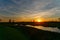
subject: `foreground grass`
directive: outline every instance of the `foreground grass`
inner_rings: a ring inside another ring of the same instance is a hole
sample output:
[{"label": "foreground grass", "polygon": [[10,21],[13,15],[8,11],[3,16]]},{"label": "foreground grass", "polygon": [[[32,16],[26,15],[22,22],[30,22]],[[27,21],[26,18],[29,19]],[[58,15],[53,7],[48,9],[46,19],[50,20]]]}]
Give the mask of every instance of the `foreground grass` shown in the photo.
[{"label": "foreground grass", "polygon": [[6,26],[2,25],[2,27],[0,24],[0,40],[60,40],[60,33],[51,32],[47,31],[40,30],[35,28],[24,26]]},{"label": "foreground grass", "polygon": [[28,40],[28,39],[22,32],[17,30],[17,29],[9,27],[4,27],[0,26],[0,40]]}]

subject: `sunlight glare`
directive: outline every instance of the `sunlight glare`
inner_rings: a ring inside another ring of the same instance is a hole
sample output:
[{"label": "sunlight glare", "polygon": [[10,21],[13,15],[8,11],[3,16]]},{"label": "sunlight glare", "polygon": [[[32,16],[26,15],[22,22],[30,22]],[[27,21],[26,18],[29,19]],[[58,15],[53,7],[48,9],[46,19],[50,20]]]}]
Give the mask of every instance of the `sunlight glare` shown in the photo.
[{"label": "sunlight glare", "polygon": [[35,19],[35,22],[42,22],[42,20],[40,19]]}]

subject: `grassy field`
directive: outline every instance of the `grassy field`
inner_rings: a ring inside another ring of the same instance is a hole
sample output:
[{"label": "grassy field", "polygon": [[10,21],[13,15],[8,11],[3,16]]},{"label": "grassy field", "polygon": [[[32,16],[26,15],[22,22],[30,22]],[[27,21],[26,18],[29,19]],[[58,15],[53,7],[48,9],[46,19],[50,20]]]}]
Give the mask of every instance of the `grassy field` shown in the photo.
[{"label": "grassy field", "polygon": [[18,29],[9,27],[3,26],[5,27],[0,26],[0,40],[28,40],[27,36],[23,35],[25,34],[20,31],[22,30],[18,31]]}]

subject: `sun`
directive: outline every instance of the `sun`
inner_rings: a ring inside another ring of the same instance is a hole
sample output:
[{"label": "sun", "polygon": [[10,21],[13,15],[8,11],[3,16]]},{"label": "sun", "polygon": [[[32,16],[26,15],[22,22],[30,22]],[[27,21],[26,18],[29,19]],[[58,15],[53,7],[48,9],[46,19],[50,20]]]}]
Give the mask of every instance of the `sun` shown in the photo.
[{"label": "sun", "polygon": [[43,20],[41,19],[36,19],[32,22],[43,22]]},{"label": "sun", "polygon": [[38,19],[37,18],[36,22],[42,22],[42,20]]},{"label": "sun", "polygon": [[42,20],[41,19],[37,19],[34,21],[38,22],[42,22]]}]

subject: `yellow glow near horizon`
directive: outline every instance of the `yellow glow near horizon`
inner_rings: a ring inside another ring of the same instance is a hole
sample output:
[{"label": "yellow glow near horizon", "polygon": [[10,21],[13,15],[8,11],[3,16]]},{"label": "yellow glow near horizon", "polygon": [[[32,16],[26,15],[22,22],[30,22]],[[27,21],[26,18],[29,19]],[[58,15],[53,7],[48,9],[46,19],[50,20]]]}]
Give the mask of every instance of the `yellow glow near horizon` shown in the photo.
[{"label": "yellow glow near horizon", "polygon": [[35,20],[38,22],[42,22],[43,21],[39,19]]},{"label": "yellow glow near horizon", "polygon": [[42,20],[41,19],[37,19],[36,22],[42,22]]},{"label": "yellow glow near horizon", "polygon": [[43,22],[43,20],[41,19],[36,19],[33,21],[38,22]]}]

